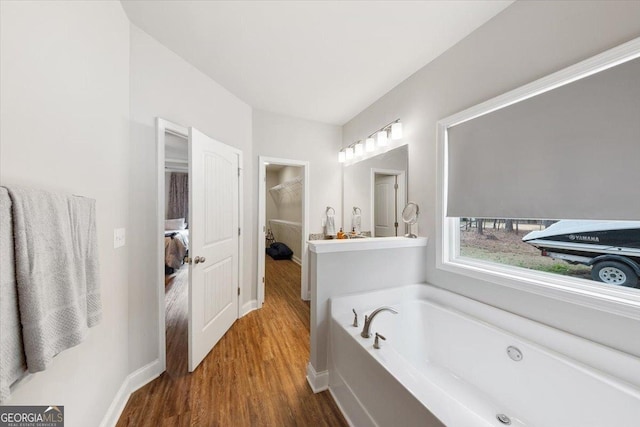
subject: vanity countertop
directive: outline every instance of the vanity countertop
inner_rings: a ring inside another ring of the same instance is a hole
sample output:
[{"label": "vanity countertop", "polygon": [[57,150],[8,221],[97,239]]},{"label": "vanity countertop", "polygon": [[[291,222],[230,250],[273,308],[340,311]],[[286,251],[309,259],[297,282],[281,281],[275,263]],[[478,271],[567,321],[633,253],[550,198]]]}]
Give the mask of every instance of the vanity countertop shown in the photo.
[{"label": "vanity countertop", "polygon": [[342,239],[318,240],[308,241],[310,251],[316,253],[325,253],[355,251],[382,249],[413,247],[426,246],[428,241],[427,237],[410,238],[404,237],[375,237],[371,238]]}]

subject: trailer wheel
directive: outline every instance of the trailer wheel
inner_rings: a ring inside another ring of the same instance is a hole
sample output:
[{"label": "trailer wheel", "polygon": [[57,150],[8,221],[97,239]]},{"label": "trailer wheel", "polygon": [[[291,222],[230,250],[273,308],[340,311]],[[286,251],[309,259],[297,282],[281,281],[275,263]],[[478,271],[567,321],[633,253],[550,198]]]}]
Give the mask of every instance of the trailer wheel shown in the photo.
[{"label": "trailer wheel", "polygon": [[591,271],[591,275],[592,279],[598,281],[614,285],[630,287],[636,287],[638,283],[638,277],[632,268],[623,263],[614,261],[603,261],[594,265]]}]

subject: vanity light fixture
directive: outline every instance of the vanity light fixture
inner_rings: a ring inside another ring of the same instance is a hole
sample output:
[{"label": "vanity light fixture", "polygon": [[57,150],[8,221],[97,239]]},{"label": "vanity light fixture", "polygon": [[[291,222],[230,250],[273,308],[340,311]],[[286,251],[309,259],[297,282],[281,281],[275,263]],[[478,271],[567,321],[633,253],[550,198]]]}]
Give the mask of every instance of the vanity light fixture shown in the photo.
[{"label": "vanity light fixture", "polygon": [[349,145],[345,148],[341,149],[338,154],[338,159],[339,163],[343,163],[347,161],[351,161],[354,157],[363,157],[365,152],[370,153],[374,152],[377,147],[385,147],[389,145],[389,140],[400,140],[403,136],[403,128],[400,119],[396,119],[369,135],[364,141],[360,140]]}]

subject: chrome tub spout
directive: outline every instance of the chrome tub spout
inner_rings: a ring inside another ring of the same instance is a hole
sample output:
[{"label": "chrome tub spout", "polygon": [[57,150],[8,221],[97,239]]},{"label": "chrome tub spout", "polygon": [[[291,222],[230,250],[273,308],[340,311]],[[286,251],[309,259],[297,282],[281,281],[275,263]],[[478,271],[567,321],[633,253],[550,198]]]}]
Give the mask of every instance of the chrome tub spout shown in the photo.
[{"label": "chrome tub spout", "polygon": [[370,330],[371,324],[373,320],[377,314],[383,311],[388,311],[394,314],[399,314],[396,310],[390,307],[383,306],[373,311],[369,316],[365,316],[363,329],[360,335],[365,338],[370,338]]}]

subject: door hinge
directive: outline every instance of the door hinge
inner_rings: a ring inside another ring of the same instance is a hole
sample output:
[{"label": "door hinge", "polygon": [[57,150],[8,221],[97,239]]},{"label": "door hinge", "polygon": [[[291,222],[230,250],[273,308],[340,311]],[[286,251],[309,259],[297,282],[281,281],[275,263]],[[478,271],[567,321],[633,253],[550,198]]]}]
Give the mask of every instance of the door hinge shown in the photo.
[{"label": "door hinge", "polygon": [[238,228],[238,236],[242,235],[241,234],[241,228]]},{"label": "door hinge", "polygon": [[394,188],[396,191],[399,187],[397,183],[395,185],[394,183]]},{"label": "door hinge", "polygon": [[237,292],[238,296],[240,296],[240,287],[238,287]]},{"label": "door hinge", "polygon": [[262,277],[262,283],[265,283],[265,277]]},{"label": "door hinge", "polygon": [[398,222],[395,222],[394,225],[395,228],[398,228],[399,224]]},{"label": "door hinge", "polygon": [[266,232],[266,226],[263,226],[263,232]]}]

